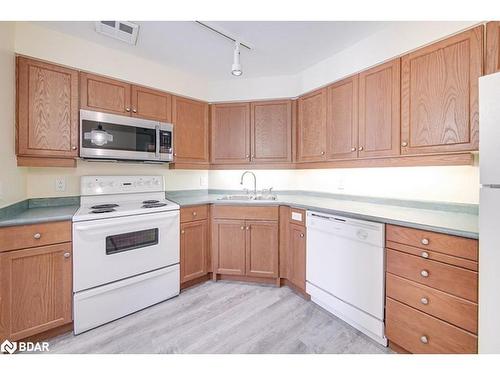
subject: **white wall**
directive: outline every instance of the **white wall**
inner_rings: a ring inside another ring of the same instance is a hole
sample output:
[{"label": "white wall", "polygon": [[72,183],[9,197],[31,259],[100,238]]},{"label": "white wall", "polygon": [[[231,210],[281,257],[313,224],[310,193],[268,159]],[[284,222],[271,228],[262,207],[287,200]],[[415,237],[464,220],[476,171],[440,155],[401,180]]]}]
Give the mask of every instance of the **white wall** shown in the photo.
[{"label": "white wall", "polygon": [[15,152],[15,64],[14,47],[15,27],[14,23],[8,22],[0,22],[0,101],[1,105],[0,118],[0,207],[2,207],[24,199],[26,191],[25,184],[25,174],[23,169],[17,168]]}]

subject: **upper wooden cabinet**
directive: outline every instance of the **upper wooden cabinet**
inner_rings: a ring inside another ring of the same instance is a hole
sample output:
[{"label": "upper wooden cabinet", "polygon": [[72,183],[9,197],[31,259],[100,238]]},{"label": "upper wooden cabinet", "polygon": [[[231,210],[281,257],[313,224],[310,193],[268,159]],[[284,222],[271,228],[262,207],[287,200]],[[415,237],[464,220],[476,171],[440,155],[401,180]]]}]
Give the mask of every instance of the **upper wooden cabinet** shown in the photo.
[{"label": "upper wooden cabinet", "polygon": [[370,69],[359,74],[359,126],[358,157],[367,157],[396,156],[400,154],[400,59],[398,58]]},{"label": "upper wooden cabinet", "polygon": [[18,160],[23,157],[39,157],[52,158],[75,158],[78,154],[78,71],[67,68],[23,57],[17,57],[17,148]]},{"label": "upper wooden cabinet", "polygon": [[485,70],[486,74],[491,74],[500,71],[500,21],[495,21],[493,22],[488,22],[486,25],[486,59]]},{"label": "upper wooden cabinet", "polygon": [[277,101],[253,102],[251,104],[251,161],[256,163],[265,162],[291,162],[292,148],[292,100]]},{"label": "upper wooden cabinet", "polygon": [[358,76],[353,76],[327,87],[327,111],[326,134],[326,159],[348,159],[357,157],[358,129]]},{"label": "upper wooden cabinet", "polygon": [[131,88],[131,112],[133,117],[137,117],[163,122],[171,122],[172,106],[172,95],[164,92],[140,86],[132,85]]},{"label": "upper wooden cabinet", "polygon": [[298,162],[317,161],[326,160],[326,147],[327,97],[327,89],[321,89],[300,97],[298,101],[298,137],[297,158]]},{"label": "upper wooden cabinet", "polygon": [[478,79],[482,73],[483,25],[410,53],[402,58],[402,121],[401,150],[402,154],[418,154],[473,150],[478,149]]},{"label": "upper wooden cabinet", "polygon": [[230,104],[215,104],[211,106],[211,159],[214,164],[229,164],[246,163],[250,161],[250,103],[232,103]]},{"label": "upper wooden cabinet", "polygon": [[80,72],[80,108],[89,110],[112,113],[122,115],[130,115],[131,111],[131,85],[128,83],[88,73]]},{"label": "upper wooden cabinet", "polygon": [[209,108],[207,103],[174,96],[172,103],[173,110],[172,117],[174,128],[174,162],[201,163],[205,164],[209,162]]}]

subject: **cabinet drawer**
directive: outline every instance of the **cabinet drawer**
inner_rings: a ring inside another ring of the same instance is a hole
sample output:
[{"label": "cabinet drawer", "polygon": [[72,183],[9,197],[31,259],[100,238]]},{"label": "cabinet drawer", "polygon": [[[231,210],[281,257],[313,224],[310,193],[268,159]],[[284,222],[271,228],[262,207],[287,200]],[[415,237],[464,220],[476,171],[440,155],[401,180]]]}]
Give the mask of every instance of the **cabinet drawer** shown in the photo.
[{"label": "cabinet drawer", "polygon": [[464,329],[473,333],[477,334],[477,326],[478,308],[477,304],[471,302],[440,291],[387,273],[386,276],[386,295],[391,298]]},{"label": "cabinet drawer", "polygon": [[212,212],[213,218],[232,219],[244,219],[267,220],[278,220],[279,214],[279,206],[243,206],[221,205],[213,205]]},{"label": "cabinet drawer", "polygon": [[478,241],[461,237],[415,229],[391,225],[387,225],[386,230],[386,240],[420,248],[432,250],[450,255],[467,259],[474,261],[478,261]]},{"label": "cabinet drawer", "polygon": [[470,354],[477,353],[477,336],[412,308],[395,301],[390,298],[386,298],[386,337],[391,341],[412,353],[447,354],[445,353],[466,354]]},{"label": "cabinet drawer", "polygon": [[207,219],[208,217],[208,205],[198,205],[200,206],[196,206],[181,208],[180,211],[180,221],[181,223],[185,222],[189,222],[191,221]]},{"label": "cabinet drawer", "polygon": [[430,260],[417,257],[396,251],[388,249],[386,250],[387,264],[387,272],[397,275],[440,290],[472,301],[477,303],[478,283],[477,272],[472,271]]},{"label": "cabinet drawer", "polygon": [[0,252],[12,250],[46,245],[66,242],[70,242],[72,239],[72,227],[70,221],[66,221],[62,222],[57,222],[37,224],[0,228]]},{"label": "cabinet drawer", "polygon": [[305,223],[306,211],[302,209],[294,208],[290,208],[289,221],[290,223],[305,226]]}]

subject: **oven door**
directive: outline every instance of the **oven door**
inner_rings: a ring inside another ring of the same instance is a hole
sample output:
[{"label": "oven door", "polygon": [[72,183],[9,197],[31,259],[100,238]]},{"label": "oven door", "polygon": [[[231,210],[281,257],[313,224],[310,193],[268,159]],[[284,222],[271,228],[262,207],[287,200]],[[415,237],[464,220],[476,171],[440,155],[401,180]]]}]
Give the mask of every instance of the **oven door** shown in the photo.
[{"label": "oven door", "polygon": [[130,117],[84,110],[80,110],[80,157],[85,158],[127,160],[166,162],[171,161],[173,153],[172,147],[173,129],[171,124]]},{"label": "oven door", "polygon": [[179,263],[179,211],[173,211],[82,222],[73,223],[73,291],[77,292],[171,265]]}]

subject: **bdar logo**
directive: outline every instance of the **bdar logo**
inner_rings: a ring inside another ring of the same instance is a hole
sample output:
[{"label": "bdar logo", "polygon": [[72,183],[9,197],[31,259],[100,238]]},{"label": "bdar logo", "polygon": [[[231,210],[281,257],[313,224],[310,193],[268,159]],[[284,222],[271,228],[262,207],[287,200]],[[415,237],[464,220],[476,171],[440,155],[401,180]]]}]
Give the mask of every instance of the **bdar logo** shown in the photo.
[{"label": "bdar logo", "polygon": [[5,340],[0,346],[0,352],[5,353],[13,354],[16,351],[17,347],[17,343],[15,342],[10,342],[9,340]]}]

